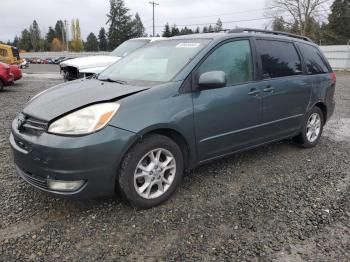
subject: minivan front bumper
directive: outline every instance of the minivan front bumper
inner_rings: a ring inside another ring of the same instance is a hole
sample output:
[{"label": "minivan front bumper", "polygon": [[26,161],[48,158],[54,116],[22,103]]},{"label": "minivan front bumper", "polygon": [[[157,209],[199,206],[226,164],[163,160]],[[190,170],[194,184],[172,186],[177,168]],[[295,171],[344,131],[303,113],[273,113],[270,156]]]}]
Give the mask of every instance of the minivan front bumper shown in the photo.
[{"label": "minivan front bumper", "polygon": [[[10,142],[13,152],[16,171],[26,182],[39,189],[57,196],[81,199],[105,196],[111,196],[115,194],[115,186],[117,171],[123,156],[130,145],[137,139],[137,135],[131,132],[110,126],[108,126],[99,132],[85,136],[75,137],[60,136],[51,134],[44,132],[39,135],[35,135],[24,132],[19,132],[16,125],[17,121],[16,118],[12,125],[12,132],[10,138]],[[53,190],[49,186],[48,181],[76,182],[81,181],[81,186],[72,191],[62,190]]]}]

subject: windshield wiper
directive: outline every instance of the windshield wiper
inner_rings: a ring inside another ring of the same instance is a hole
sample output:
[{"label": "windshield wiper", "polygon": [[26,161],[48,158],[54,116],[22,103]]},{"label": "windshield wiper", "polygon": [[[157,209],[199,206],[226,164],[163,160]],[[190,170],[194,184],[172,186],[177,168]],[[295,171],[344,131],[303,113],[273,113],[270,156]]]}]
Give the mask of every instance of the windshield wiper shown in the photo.
[{"label": "windshield wiper", "polygon": [[98,80],[106,82],[111,82],[113,83],[124,84],[122,85],[127,84],[127,82],[122,80],[118,80],[109,78],[98,78]]}]

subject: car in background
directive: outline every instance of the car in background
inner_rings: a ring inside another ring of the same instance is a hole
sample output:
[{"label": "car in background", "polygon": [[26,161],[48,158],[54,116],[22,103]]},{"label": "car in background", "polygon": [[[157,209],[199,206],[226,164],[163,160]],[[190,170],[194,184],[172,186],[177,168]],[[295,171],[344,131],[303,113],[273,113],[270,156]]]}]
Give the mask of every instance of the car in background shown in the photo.
[{"label": "car in background", "polygon": [[20,68],[24,69],[22,68],[28,68],[30,63],[28,63],[30,62],[25,59],[22,60],[24,61],[20,64]]},{"label": "car in background", "polygon": [[0,91],[2,91],[5,86],[9,86],[13,84],[14,82],[14,75],[11,73],[10,66],[7,64],[0,62]]},{"label": "car in background", "polygon": [[65,60],[65,59],[64,55],[63,57],[60,57],[56,58],[53,60],[54,64],[59,64]]},{"label": "car in background", "polygon": [[108,55],[102,56],[94,56],[84,57],[73,59],[69,61],[64,61],[60,63],[61,72],[63,73],[64,79],[69,81],[74,80],[80,78],[87,77],[101,72],[114,63],[138,49],[143,47],[152,42],[161,40],[164,38],[156,37],[151,37],[147,38],[141,38],[133,39],[126,41],[118,47]]},{"label": "car in background", "polygon": [[10,67],[10,71],[13,75],[14,77],[14,81],[16,81],[22,78],[22,72],[19,66],[17,65],[9,65]]},{"label": "car in background", "polygon": [[20,58],[19,51],[16,47],[11,46],[3,44],[0,44],[0,62],[2,62],[8,64],[19,64],[23,62],[24,61]]}]

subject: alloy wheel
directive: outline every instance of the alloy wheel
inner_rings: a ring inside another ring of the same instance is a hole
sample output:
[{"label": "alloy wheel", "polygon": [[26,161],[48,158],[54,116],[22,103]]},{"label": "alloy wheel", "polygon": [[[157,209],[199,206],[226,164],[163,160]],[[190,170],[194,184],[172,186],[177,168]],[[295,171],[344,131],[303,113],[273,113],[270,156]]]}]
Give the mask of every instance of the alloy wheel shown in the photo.
[{"label": "alloy wheel", "polygon": [[163,195],[170,187],[174,180],[176,172],[176,163],[174,155],[169,151],[163,148],[159,148],[150,151],[142,157],[138,164],[134,173],[134,185],[135,189],[139,196],[146,199],[154,199],[159,197]]},{"label": "alloy wheel", "polygon": [[310,143],[314,143],[318,138],[321,132],[321,127],[322,124],[320,115],[317,113],[313,113],[309,118],[307,124],[306,132],[306,136],[308,140]]}]

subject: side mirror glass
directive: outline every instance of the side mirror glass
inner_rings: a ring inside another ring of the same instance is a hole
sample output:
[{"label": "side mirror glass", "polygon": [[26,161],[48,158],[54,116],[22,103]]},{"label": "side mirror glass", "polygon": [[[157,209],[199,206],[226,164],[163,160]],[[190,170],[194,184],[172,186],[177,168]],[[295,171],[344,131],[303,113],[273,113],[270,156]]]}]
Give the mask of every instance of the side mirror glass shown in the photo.
[{"label": "side mirror glass", "polygon": [[198,84],[201,89],[209,89],[222,88],[226,86],[227,82],[226,76],[225,72],[221,71],[209,71],[211,72],[207,72],[200,75],[199,79]]}]

